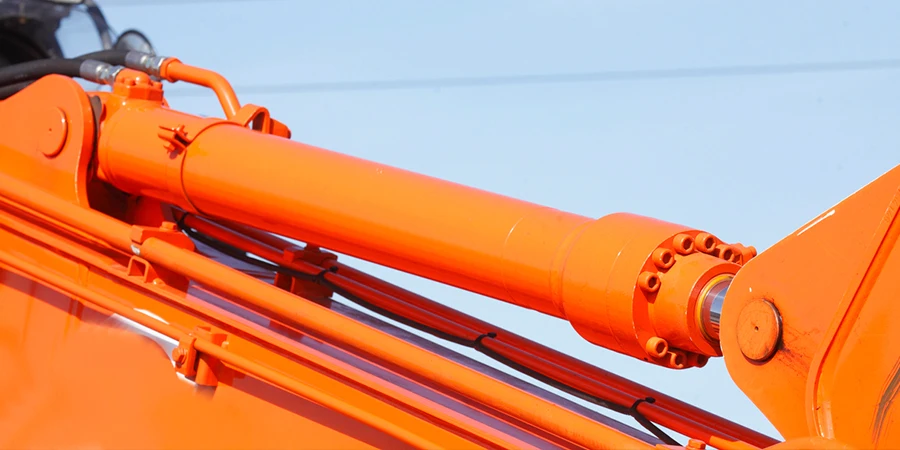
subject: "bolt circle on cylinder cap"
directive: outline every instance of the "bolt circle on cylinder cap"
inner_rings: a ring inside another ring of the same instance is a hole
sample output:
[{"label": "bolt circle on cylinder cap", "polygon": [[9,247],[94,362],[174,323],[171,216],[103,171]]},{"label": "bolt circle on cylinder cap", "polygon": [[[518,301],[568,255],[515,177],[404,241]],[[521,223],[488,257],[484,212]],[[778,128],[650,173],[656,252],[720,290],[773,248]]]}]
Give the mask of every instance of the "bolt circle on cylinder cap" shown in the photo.
[{"label": "bolt circle on cylinder cap", "polygon": [[[553,308],[549,310],[568,320],[579,334],[592,343],[660,366],[681,369],[705,364],[710,356],[722,356],[718,342],[712,342],[702,334],[695,313],[701,289],[712,279],[720,275],[736,273],[740,265],[695,250],[695,238],[700,231],[679,225],[631,214],[617,213],[578,226],[577,232],[567,235],[564,245],[553,251],[555,258],[550,286]],[[652,338],[665,339],[665,351],[661,342]]]},{"label": "bolt circle on cylinder cap", "polygon": [[782,323],[780,313],[772,302],[765,300],[756,300],[749,303],[742,309],[737,321],[737,340],[742,353],[749,359],[756,362],[765,362],[775,354],[782,332]]},{"label": "bolt circle on cylinder cap", "polygon": [[45,110],[37,120],[41,121],[46,124],[46,131],[42,131],[38,139],[38,150],[48,158],[52,158],[58,155],[62,150],[66,141],[68,132],[68,124],[66,115],[63,110],[55,107]]}]

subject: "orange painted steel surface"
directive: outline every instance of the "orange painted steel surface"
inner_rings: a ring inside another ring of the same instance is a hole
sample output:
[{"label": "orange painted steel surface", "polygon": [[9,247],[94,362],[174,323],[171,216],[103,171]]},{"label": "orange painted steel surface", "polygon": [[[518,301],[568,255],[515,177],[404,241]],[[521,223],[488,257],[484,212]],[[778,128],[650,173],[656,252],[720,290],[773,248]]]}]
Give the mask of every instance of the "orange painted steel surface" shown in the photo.
[{"label": "orange painted steel surface", "polygon": [[[720,248],[702,248],[693,244],[700,231],[644,217],[620,213],[595,220],[324,150],[254,131],[233,122],[203,119],[165,109],[156,101],[129,97],[128,89],[115,90],[115,108],[107,108],[98,150],[102,178],[125,192],[153,197],[193,212],[250,225],[426,277],[569,320],[585,339],[623,353],[675,369],[703,365],[706,357],[719,355],[718,346],[703,335],[693,315],[703,283],[718,275],[735,273],[741,262],[732,248],[709,236]],[[153,85],[145,76],[124,73],[130,88]],[[660,352],[648,350],[648,342],[669,341]],[[300,176],[284,167],[315,168]],[[338,186],[330,181],[342,177],[354,182]],[[682,267],[692,270],[690,275],[679,275]]]},{"label": "orange painted steel surface", "polygon": [[[69,404],[53,419],[69,424],[65,429],[44,429],[32,436],[30,444],[45,443],[49,440],[59,442],[68,437],[65,443],[71,444],[77,436],[64,436],[79,423],[93,434],[80,437],[118,448],[132,446],[136,443],[154,442],[162,448],[181,448],[189,442],[208,448],[243,448],[254,447],[267,442],[271,445],[296,447],[296,430],[269,430],[269,435],[259,438],[240,431],[255,423],[243,414],[236,415],[218,401],[212,405],[188,390],[180,389],[178,394],[171,392],[163,399],[144,398],[136,401],[144,408],[152,408],[162,414],[134,417],[132,406],[118,403],[133,396],[134,384],[113,388],[117,384],[104,384],[102,398],[127,388],[129,392],[120,399],[116,398],[90,409],[106,414],[125,412],[121,423],[112,429],[121,427],[132,432],[137,429],[144,433],[127,435],[118,430],[109,434],[109,426],[98,428],[95,417],[88,420],[79,419],[72,413],[89,408],[84,402]],[[460,446],[463,441],[423,439],[409,432],[412,428],[402,429],[398,424],[386,422],[381,418],[372,416],[373,412],[355,413],[334,400],[268,369],[262,368],[239,357],[228,355],[220,348],[198,340],[198,349],[217,356],[227,363],[292,392],[299,394],[321,405],[360,419],[362,423],[396,436],[399,440],[369,438],[374,443],[393,446],[405,441],[417,448],[430,448],[443,445]],[[107,310],[131,319],[170,337],[178,337],[184,333],[125,307],[118,306],[113,302],[102,298],[92,291],[71,282],[61,281],[60,277],[44,273],[40,268],[0,251],[0,265],[22,272],[68,294],[73,294]],[[143,349],[139,354],[124,358],[120,355],[104,364],[118,366],[107,370],[114,373],[130,363],[150,369],[130,376],[131,383],[138,382],[141,391],[154,392],[174,390],[177,380],[159,369],[165,367],[159,360],[158,348],[154,353]],[[310,429],[314,422],[301,425],[304,420],[295,416],[293,421],[314,434],[312,441],[304,443],[303,448],[314,442],[344,445],[359,447],[362,443],[353,441],[349,433],[327,433],[321,429]],[[110,343],[101,341],[90,343],[89,354],[103,353]],[[79,374],[78,367],[91,361],[89,356],[86,361],[72,360],[73,369],[61,373]],[[38,341],[29,346],[29,353],[40,354],[42,342]],[[97,337],[106,337],[115,347],[122,341],[114,340],[115,335],[100,335],[98,330]],[[28,322],[28,316],[22,324],[4,323],[5,327],[36,325]],[[90,373],[105,366],[101,365],[75,379],[97,377]],[[27,299],[29,309],[35,308],[40,299]],[[67,382],[56,387],[64,392],[71,392],[65,385],[78,386]],[[34,417],[42,424],[53,422],[47,417]],[[75,325],[68,331],[77,338],[77,330],[82,325]],[[232,427],[222,430],[215,430],[221,425],[232,421]],[[183,429],[180,422],[189,419],[191,426]],[[315,437],[323,434],[329,437],[324,441]],[[9,285],[10,276],[6,275],[4,284]],[[182,416],[188,411],[197,416]],[[272,420],[276,416],[268,416],[262,420]],[[84,351],[79,350],[80,357],[85,358]],[[77,323],[77,319],[70,317],[70,321]],[[91,395],[95,396],[100,392],[94,391]],[[5,289],[17,288],[13,285]],[[157,364],[147,364],[154,360]],[[248,403],[240,400],[238,404]]]},{"label": "orange painted steel surface", "polygon": [[[332,291],[364,300],[372,306],[441,333],[622,412],[692,437],[686,448],[752,449],[757,448],[890,448],[900,446],[894,407],[900,384],[900,328],[895,325],[900,258],[894,249],[900,236],[900,165],[757,256],[754,248],[724,243],[707,232],[626,213],[591,219],[289,141],[290,131],[257,105],[240,105],[230,84],[218,74],[168,58],[160,67],[161,78],[209,86],[216,92],[228,120],[198,117],[168,109],[159,83],[136,70],[121,70],[111,93],[96,93],[94,103],[73,80],[53,74],[0,103],[0,121],[18,132],[0,134],[0,331],[0,362],[19,369],[1,375],[0,412],[41,400],[48,390],[22,400],[27,378],[44,380],[41,389],[72,389],[47,372],[87,357],[94,365],[70,375],[95,386],[112,374],[104,392],[123,396],[94,405],[80,391],[67,395],[60,408],[42,416],[14,415],[23,426],[8,434],[9,421],[0,421],[0,445],[56,445],[91,435],[105,446],[130,446],[139,435],[160,447],[256,445],[361,448],[544,448],[674,448],[624,426],[614,426],[341,311],[328,299]],[[348,267],[318,247],[356,256],[568,320],[587,341],[670,368],[703,367],[709,357],[722,356],[734,381],[788,439],[782,443]],[[278,265],[276,270],[237,268],[217,262],[224,249],[198,246],[174,222]],[[720,322],[707,329],[713,313],[712,291],[726,285]],[[212,389],[210,398],[187,391],[175,372],[201,389]],[[155,396],[125,392],[136,379]],[[296,247],[262,230],[304,241],[307,248]],[[113,322],[131,328],[127,335],[103,331]],[[262,432],[264,439],[238,431],[242,425]],[[147,335],[152,343],[129,340],[134,333]],[[97,416],[121,428],[96,426]],[[144,375],[122,369],[133,363]],[[134,420],[141,407],[154,411]],[[311,436],[296,442],[300,428]],[[101,415],[76,414],[79,407]],[[230,423],[222,433],[212,427]]]},{"label": "orange painted steel surface", "polygon": [[81,205],[87,205],[88,160],[92,157],[94,140],[94,120],[88,99],[75,81],[67,77],[52,75],[41,80],[40,86],[28,86],[20,94],[3,101],[2,125],[3,151],[2,170],[11,176],[31,182],[39,178],[44,187]]},{"label": "orange painted steel surface", "polygon": [[766,251],[737,274],[724,304],[721,342],[729,372],[748,397],[752,399],[786,438],[822,436],[860,448],[895,448],[900,446],[900,434],[895,410],[900,356],[900,328],[898,324],[897,281],[900,277],[900,252],[895,251],[900,229],[897,214],[900,209],[900,167],[895,168],[808,223]]},{"label": "orange painted steel surface", "polygon": [[[464,420],[460,417],[440,410],[440,407],[430,406],[428,400],[399,392],[388,385],[381,383],[364,373],[350,371],[346,368],[340,369],[340,364],[306,352],[299,352],[298,348],[282,347],[283,351],[289,351],[308,360],[316,360],[318,365],[325,370],[342,373],[342,377],[366,383],[370,388],[378,387],[381,395],[393,396],[397,400],[411,402],[420,410],[443,422],[445,426],[468,435],[472,429],[480,428],[479,424],[470,420]],[[171,337],[183,336],[183,332],[170,326],[149,318],[130,309],[119,306],[114,302],[98,296],[83,287],[53,279],[49,279],[44,275],[36,275],[36,270],[31,266],[30,271],[37,278],[55,287],[63,287],[65,291],[78,294],[85,298],[89,298],[91,302],[130,319],[156,331]],[[476,439],[503,447],[525,448],[529,445],[510,437],[495,436],[488,433],[483,433]],[[36,234],[32,231],[36,239],[48,246],[54,246],[65,252],[72,251],[48,234]],[[172,322],[174,312],[158,309],[152,301],[141,306],[152,309]],[[233,336],[229,341],[231,350],[243,348],[241,339]],[[0,214],[0,224],[5,227],[21,228],[21,223],[9,222]],[[247,373],[263,373],[258,369],[251,369]],[[4,253],[2,260],[10,260],[10,256]],[[219,358],[226,362],[230,359],[220,355]],[[130,298],[133,303],[137,298]]]},{"label": "orange painted steel surface", "polygon": [[[203,257],[155,238],[140,243],[132,242],[144,259],[187,275],[203,284],[216,285],[218,280],[227,279],[235,283],[218,288],[236,293],[259,308],[293,320],[337,342],[345,342],[395,364],[409,368],[435,381],[567,439],[590,448],[644,448],[647,444],[565,410],[545,401],[504,385],[491,378],[470,371],[421,349],[325,310],[315,304],[299,301],[292,295],[257,280],[236,273],[232,270],[213,263]],[[61,219],[66,210],[65,203],[15,181],[0,185],[0,191],[4,196],[13,190],[20,189],[24,191],[21,199],[29,206],[56,219]],[[104,235],[129,234],[128,226],[96,213],[88,213],[86,217],[77,217],[69,222],[74,226],[80,226],[82,221],[93,223]]]},{"label": "orange painted steel surface", "polygon": [[[0,267],[14,272],[0,271],[4,310],[0,325],[5,335],[19,336],[23,339],[4,339],[4,357],[16,360],[16,364],[5,365],[4,373],[23,381],[30,377],[39,384],[31,386],[3,384],[1,397],[8,406],[3,423],[11,424],[9,413],[15,412],[22,426],[11,433],[0,433],[12,449],[32,445],[75,444],[81,439],[115,448],[130,447],[136,443],[164,448],[182,448],[186,445],[217,448],[247,447],[264,444],[277,447],[296,446],[296,430],[303,429],[314,434],[308,443],[323,442],[356,448],[368,446],[347,432],[358,426],[344,421],[345,433],[332,431],[298,415],[290,416],[292,428],[270,429],[262,439],[244,433],[245,427],[269,428],[269,423],[281,422],[276,411],[254,418],[235,413],[227,403],[217,400],[213,406],[192,392],[178,389],[168,359],[160,359],[160,352],[129,348],[138,353],[109,355],[109,351],[122,345],[110,331],[95,331],[90,343],[82,342],[79,333],[85,319],[102,320],[114,313],[175,339],[185,333],[181,328],[161,322],[127,305],[140,299],[132,290],[119,288],[118,293],[130,294],[128,299],[113,300],[114,284],[101,288],[102,280],[86,264],[103,266],[103,256],[92,256],[77,245],[53,242],[53,235],[34,235],[38,240],[29,243],[6,231],[11,224],[26,231],[33,231],[27,221],[5,221],[0,236]],[[369,443],[392,446],[400,442],[376,435],[367,436]],[[146,369],[120,380],[115,377],[132,362],[138,368]],[[84,258],[84,264],[60,257],[59,252],[70,252]],[[139,391],[163,396],[159,398],[135,394],[135,382]],[[85,401],[84,394],[100,397],[101,401]],[[249,367],[248,373],[265,374],[265,370]],[[114,419],[105,424],[96,422],[100,416]],[[74,297],[70,299],[49,290],[46,286]],[[227,422],[232,424],[227,430],[215,430]],[[223,362],[232,358],[218,353]],[[444,441],[449,445],[459,445],[459,441]],[[95,357],[111,358],[93,363]],[[39,263],[26,261],[17,254]],[[188,419],[191,427],[183,426]],[[49,374],[44,368],[53,367]]]}]

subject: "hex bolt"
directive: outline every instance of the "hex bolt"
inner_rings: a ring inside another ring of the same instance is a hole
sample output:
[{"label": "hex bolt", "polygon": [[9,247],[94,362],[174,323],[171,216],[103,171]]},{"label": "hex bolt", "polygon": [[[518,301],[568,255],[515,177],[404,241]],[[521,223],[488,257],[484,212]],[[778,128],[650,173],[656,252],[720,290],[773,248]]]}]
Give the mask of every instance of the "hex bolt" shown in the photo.
[{"label": "hex bolt", "polygon": [[678,350],[670,350],[668,353],[669,359],[668,363],[670,368],[680,369],[685,368],[686,356],[682,351]]},{"label": "hex bolt", "polygon": [[639,275],[638,280],[638,284],[641,289],[645,292],[649,294],[658,291],[661,283],[659,277],[656,273],[645,271]]},{"label": "hex bolt", "polygon": [[664,248],[658,248],[653,252],[652,256],[652,260],[657,267],[662,270],[667,269],[673,266],[675,262],[674,254],[671,250]]},{"label": "hex bolt", "polygon": [[172,352],[172,358],[175,363],[179,366],[183,364],[187,357],[187,353],[185,349],[181,347],[175,347]]},{"label": "hex bolt", "polygon": [[711,253],[715,250],[717,242],[716,238],[712,235],[704,232],[698,234],[695,240],[696,246],[698,250],[704,253]]},{"label": "hex bolt", "polygon": [[652,337],[646,342],[645,349],[648,355],[656,358],[660,358],[666,355],[669,349],[668,344],[666,340],[656,336]]},{"label": "hex bolt", "polygon": [[721,244],[721,245],[716,246],[714,253],[720,258],[730,262],[737,262],[736,253],[732,247],[728,245]]},{"label": "hex bolt", "polygon": [[673,244],[676,252],[680,254],[685,255],[692,253],[694,250],[694,240],[690,235],[686,234],[677,234],[673,239]]}]

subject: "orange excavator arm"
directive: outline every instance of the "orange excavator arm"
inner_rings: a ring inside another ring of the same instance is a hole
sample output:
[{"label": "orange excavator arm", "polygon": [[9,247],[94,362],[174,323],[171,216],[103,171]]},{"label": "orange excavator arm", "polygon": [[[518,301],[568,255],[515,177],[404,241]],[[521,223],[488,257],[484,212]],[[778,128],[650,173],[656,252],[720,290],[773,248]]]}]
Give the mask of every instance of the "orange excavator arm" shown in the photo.
[{"label": "orange excavator arm", "polygon": [[[831,448],[899,443],[892,417],[894,356],[890,276],[900,274],[893,251],[900,169],[895,169],[758,257],[755,248],[722,241],[710,232],[625,213],[592,219],[298,143],[262,106],[241,105],[227,81],[216,73],[169,58],[134,52],[103,52],[71,62],[80,76],[112,87],[111,92],[85,92],[67,72],[34,74],[0,105],[0,119],[10,131],[0,136],[0,266],[8,272],[2,284],[23,311],[36,308],[64,322],[91,323],[83,308],[144,330],[164,348],[175,373],[148,375],[161,388],[179,377],[214,393],[206,401],[185,393],[202,413],[142,418],[155,427],[196,420],[203,424],[237,421],[225,434],[236,445],[315,446],[332,439],[341,446],[484,447],[638,448],[679,446],[660,426],[690,438],[687,448]],[[672,370],[704,366],[709,358],[724,356],[732,377],[788,440],[783,443],[380,280],[339,262],[336,253],[349,255],[564,319],[589,342]],[[472,348],[553,387],[636,420],[647,432],[613,422],[563,399],[449,353],[332,301],[335,294],[424,332]],[[162,81],[194,83],[212,88],[222,105],[225,118],[203,118],[168,108]],[[24,334],[29,321],[8,313],[1,323],[14,336]],[[56,346],[30,337],[15,349],[28,355]],[[49,342],[79,342],[66,324]],[[308,429],[317,439],[299,443],[291,427]],[[257,426],[269,441],[253,440],[242,427]],[[335,422],[323,425],[322,417],[303,401],[329,412]],[[853,379],[871,382],[855,398]],[[62,294],[66,308],[46,309]],[[56,294],[27,293],[40,284]],[[360,423],[372,434],[353,434]]]}]

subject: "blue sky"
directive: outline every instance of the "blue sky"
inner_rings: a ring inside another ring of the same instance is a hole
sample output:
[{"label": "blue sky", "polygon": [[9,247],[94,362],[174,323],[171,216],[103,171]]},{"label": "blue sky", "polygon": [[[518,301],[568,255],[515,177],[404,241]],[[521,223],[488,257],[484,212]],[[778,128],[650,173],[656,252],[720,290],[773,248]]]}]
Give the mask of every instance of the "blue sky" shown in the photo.
[{"label": "blue sky", "polygon": [[[870,60],[900,57],[896,44],[900,2],[753,2],[630,2],[526,0],[393,1],[253,1],[135,6],[109,0],[99,2],[116,30],[134,27],[147,33],[160,53],[220,72],[237,85],[240,101],[263,105],[292,128],[295,140],[593,217],[624,210],[707,230],[725,239],[766,248],[896,164],[900,129],[900,71],[882,71],[430,89],[300,93],[242,93],[239,87],[277,84],[467,76],[535,75],[599,71]],[[778,433],[731,381],[720,358],[700,370],[674,371],[651,366],[585,343],[566,322],[385,269],[361,264],[384,278],[773,436]],[[171,106],[197,114],[220,115],[215,98],[182,86],[172,86]]]}]

